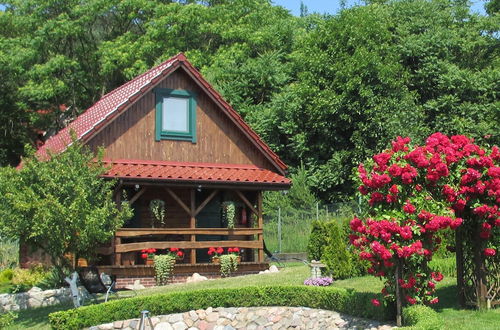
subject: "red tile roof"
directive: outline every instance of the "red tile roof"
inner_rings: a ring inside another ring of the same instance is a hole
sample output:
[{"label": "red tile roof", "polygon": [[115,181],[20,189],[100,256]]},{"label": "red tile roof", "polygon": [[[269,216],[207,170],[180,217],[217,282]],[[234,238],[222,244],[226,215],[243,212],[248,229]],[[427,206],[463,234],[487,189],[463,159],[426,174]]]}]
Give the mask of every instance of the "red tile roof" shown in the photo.
[{"label": "red tile roof", "polygon": [[111,178],[145,180],[176,182],[200,184],[201,183],[221,183],[244,184],[277,185],[283,187],[288,187],[291,183],[290,179],[273,172],[269,170],[250,165],[224,164],[196,163],[159,161],[128,160],[104,160],[106,166],[111,167],[102,177]]},{"label": "red tile roof", "polygon": [[280,173],[284,174],[287,167],[281,160],[244,121],[241,117],[201,75],[187,60],[185,56],[181,53],[162,63],[112,91],[104,96],[96,103],[79,116],[66,127],[47,140],[45,144],[37,150],[37,155],[43,158],[47,156],[48,149],[54,153],[62,152],[71,142],[70,131],[74,131],[78,140],[87,141],[123,110],[127,108],[142,95],[150,90],[165,77],[181,66],[219,106],[276,168]]}]

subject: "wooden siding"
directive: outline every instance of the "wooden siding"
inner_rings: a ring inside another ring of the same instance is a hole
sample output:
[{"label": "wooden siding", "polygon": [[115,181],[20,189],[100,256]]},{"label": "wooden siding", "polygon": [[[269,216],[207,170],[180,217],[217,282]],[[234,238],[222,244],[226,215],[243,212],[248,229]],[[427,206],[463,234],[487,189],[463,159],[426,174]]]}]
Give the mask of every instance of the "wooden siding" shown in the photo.
[{"label": "wooden siding", "polygon": [[197,118],[196,122],[197,142],[167,140],[155,141],[155,95],[153,91],[148,92],[120,116],[103,129],[86,143],[94,150],[99,146],[105,147],[105,158],[116,159],[163,160],[168,161],[243,164],[251,164],[272,170],[276,170],[265,157],[253,144],[232,122],[223,112],[196,84],[182,69],[178,69],[155,87],[189,90],[197,93]]}]

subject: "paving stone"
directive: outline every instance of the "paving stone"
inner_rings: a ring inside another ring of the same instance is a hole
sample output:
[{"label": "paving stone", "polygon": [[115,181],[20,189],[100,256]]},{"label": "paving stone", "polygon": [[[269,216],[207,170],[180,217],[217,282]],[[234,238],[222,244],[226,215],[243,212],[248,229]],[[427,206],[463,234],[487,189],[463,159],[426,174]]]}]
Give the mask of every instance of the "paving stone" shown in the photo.
[{"label": "paving stone", "polygon": [[207,322],[216,322],[219,318],[219,313],[215,312],[211,312],[207,314],[206,318]]}]

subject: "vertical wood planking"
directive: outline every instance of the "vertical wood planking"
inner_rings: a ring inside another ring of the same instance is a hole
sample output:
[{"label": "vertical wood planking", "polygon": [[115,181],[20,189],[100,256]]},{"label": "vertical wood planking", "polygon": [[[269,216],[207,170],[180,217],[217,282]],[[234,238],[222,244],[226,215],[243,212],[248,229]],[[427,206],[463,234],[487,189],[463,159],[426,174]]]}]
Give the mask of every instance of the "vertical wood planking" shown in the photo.
[{"label": "vertical wood planking", "polygon": [[157,87],[189,90],[197,93],[197,143],[194,144],[188,141],[177,141],[169,140],[155,141],[155,99],[154,92],[150,91],[142,96],[129,108],[94,137],[86,143],[94,150],[101,146],[105,147],[105,158],[118,159],[160,160],[194,162],[245,164],[252,164],[257,166],[274,170],[274,168],[266,158],[232,122],[214,102],[193,82],[189,76],[180,70],[173,73],[161,82]]}]

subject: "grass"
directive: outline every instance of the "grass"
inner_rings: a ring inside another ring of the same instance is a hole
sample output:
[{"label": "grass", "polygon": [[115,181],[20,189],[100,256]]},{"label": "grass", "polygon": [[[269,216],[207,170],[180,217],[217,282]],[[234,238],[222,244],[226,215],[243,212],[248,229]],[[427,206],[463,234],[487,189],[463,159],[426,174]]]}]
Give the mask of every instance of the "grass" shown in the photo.
[{"label": "grass", "polygon": [[[296,218],[298,219],[287,218],[282,221],[282,240],[281,253],[291,253],[304,252],[306,251],[311,228],[312,219],[304,219]],[[264,240],[268,249],[272,252],[279,251],[278,223],[275,219],[266,223],[264,227]]]},{"label": "grass", "polygon": [[[138,292],[139,295],[148,295],[171,292],[186,292],[204,288],[233,288],[249,286],[278,285],[293,285],[302,284],[305,278],[310,277],[309,268],[300,263],[290,263],[278,273],[274,273],[258,275],[248,275],[244,277],[236,277],[185,284],[174,284],[162,287],[146,289]],[[484,330],[497,329],[500,322],[500,309],[486,311],[464,310],[459,308],[456,296],[456,283],[454,278],[448,277],[438,284],[437,293],[441,301],[432,307],[441,315],[445,323],[444,329]],[[5,329],[50,329],[47,320],[47,315],[52,312],[67,309],[71,307],[70,305],[47,307],[21,312],[15,324]],[[382,281],[370,276],[334,281],[333,286],[365,292],[380,292],[382,285]]]}]

